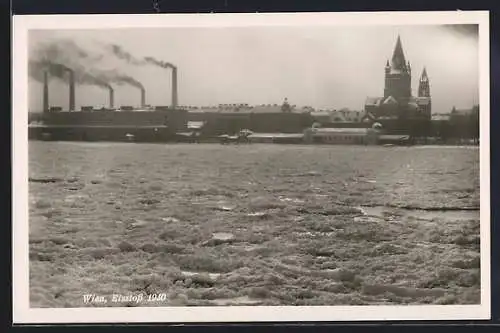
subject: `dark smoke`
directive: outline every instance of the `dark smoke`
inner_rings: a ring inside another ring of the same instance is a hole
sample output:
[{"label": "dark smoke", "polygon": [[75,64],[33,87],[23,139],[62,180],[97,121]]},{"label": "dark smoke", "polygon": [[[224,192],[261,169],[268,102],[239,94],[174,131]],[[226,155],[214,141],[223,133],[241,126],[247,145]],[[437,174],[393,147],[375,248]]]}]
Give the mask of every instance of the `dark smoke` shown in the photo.
[{"label": "dark smoke", "polygon": [[104,55],[99,55],[91,54],[75,43],[74,41],[65,39],[59,39],[54,41],[41,44],[39,44],[37,48],[33,50],[35,59],[46,59],[57,62],[62,63],[80,62],[83,60],[92,63],[96,62],[102,59]]},{"label": "dark smoke", "polygon": [[141,83],[132,77],[125,75],[120,75],[116,77],[117,84],[122,82],[133,86],[141,89],[145,89],[145,88],[142,83]]},{"label": "dark smoke", "polygon": [[[109,83],[123,84],[127,84],[141,89],[145,89],[141,82],[130,76],[116,71],[104,71],[93,68],[93,64],[103,58],[103,56],[92,54],[81,47],[71,40],[60,39],[39,45],[34,51],[33,58],[38,60],[29,60],[29,76],[39,82],[43,82],[43,72],[47,71],[51,77],[54,77],[67,83],[69,79],[68,72],[73,71],[76,84],[82,84],[98,86],[103,88],[112,89]],[[146,61],[137,59],[117,45],[111,45],[110,48],[116,56],[129,62],[136,65],[147,65]]]},{"label": "dark smoke", "polygon": [[136,65],[142,66],[148,64],[150,64],[164,68],[176,68],[176,66],[171,63],[162,61],[149,56],[142,59],[138,58],[134,56],[129,52],[125,51],[121,46],[114,44],[110,44],[108,47],[114,55],[120,59],[124,60],[131,64]]},{"label": "dark smoke", "polygon": [[100,79],[89,75],[89,76],[84,77],[83,81],[82,79],[82,84],[86,84],[98,86],[104,88],[110,89],[112,90],[113,89],[111,85],[103,80]]},{"label": "dark smoke", "polygon": [[40,62],[39,61],[29,60],[28,65],[28,72],[29,76],[38,82],[43,82],[44,78],[44,68]]},{"label": "dark smoke", "polygon": [[43,72],[47,71],[50,77],[54,77],[66,83],[70,82],[68,73],[72,71],[74,74],[75,83],[80,84],[84,84],[98,86],[104,88],[110,88],[109,83],[104,79],[91,74],[80,68],[71,68],[63,64],[53,62],[46,60],[41,61],[29,60],[29,76],[39,82],[43,82]]},{"label": "dark smoke", "polygon": [[67,83],[69,79],[68,72],[73,72],[75,83],[80,84],[84,84],[97,86],[105,88],[109,88],[109,84],[104,80],[91,74],[86,67],[90,67],[94,63],[102,59],[102,55],[93,55],[77,45],[74,41],[65,39],[59,39],[57,40],[41,44],[31,52],[32,56],[29,62],[29,75],[37,81],[42,82],[43,78],[43,71],[47,71],[50,77],[54,77]]},{"label": "dark smoke", "polygon": [[144,59],[147,63],[151,64],[164,68],[177,68],[171,63],[166,62],[159,60],[158,60],[152,57],[145,57]]},{"label": "dark smoke", "polygon": [[144,88],[143,84],[132,77],[127,75],[119,74],[114,75],[116,76],[110,76],[106,77],[108,81],[117,83],[118,84],[128,84],[135,87],[142,89],[144,89]]},{"label": "dark smoke", "polygon": [[111,87],[108,81],[103,78],[97,76],[88,72],[77,69],[79,70],[75,70],[75,81],[77,84],[86,85],[91,85],[109,89]]},{"label": "dark smoke", "polygon": [[115,80],[118,83],[125,83],[141,89],[145,89],[142,83],[131,77],[126,75],[120,75],[116,77]]},{"label": "dark smoke", "polygon": [[120,85],[127,84],[137,88],[144,89],[143,84],[134,78],[128,75],[120,73],[115,70],[109,71],[104,71],[92,70],[93,77],[94,76],[102,81],[115,83]]},{"label": "dark smoke", "polygon": [[145,64],[144,60],[138,59],[118,45],[114,44],[112,44],[109,46],[112,53],[119,58],[128,62],[129,63],[136,65],[143,65]]},{"label": "dark smoke", "polygon": [[71,71],[71,69],[63,64],[51,62],[46,60],[40,61],[29,60],[28,68],[29,74],[31,77],[40,82],[43,82],[43,72],[46,71],[51,75],[49,76],[55,77],[65,82],[68,82],[68,77],[67,73]]}]

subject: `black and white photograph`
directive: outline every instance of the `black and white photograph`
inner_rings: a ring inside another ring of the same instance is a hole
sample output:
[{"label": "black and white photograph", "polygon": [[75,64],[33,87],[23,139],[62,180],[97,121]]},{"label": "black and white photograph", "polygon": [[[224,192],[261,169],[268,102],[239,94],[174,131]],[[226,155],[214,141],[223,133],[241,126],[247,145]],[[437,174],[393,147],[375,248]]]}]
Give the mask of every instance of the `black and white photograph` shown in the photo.
[{"label": "black and white photograph", "polygon": [[14,18],[14,108],[13,112],[14,172],[14,315],[20,322],[191,321],[251,321],[488,319],[490,314],[489,209],[489,33],[487,12],[398,12],[390,13],[349,13],[27,16]]}]

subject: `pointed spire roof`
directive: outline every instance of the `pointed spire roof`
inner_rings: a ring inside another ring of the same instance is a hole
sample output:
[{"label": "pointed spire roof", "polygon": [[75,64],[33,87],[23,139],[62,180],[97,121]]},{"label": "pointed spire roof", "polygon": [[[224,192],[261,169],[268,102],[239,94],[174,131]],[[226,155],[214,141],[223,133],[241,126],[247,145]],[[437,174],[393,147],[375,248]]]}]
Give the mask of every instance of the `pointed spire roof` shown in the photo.
[{"label": "pointed spire roof", "polygon": [[424,67],[420,80],[423,81],[427,81],[429,80],[428,77],[426,69],[426,67]]},{"label": "pointed spire roof", "polygon": [[399,34],[398,36],[395,48],[393,54],[391,64],[392,62],[392,68],[398,70],[403,70],[406,66],[406,62],[402,46],[401,40]]}]

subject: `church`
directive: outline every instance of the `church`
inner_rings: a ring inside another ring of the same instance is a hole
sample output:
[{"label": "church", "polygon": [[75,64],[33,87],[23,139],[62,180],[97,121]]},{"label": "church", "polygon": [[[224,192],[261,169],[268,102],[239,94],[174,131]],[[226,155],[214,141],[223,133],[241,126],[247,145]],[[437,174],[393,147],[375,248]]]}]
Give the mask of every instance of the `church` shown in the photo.
[{"label": "church", "polygon": [[399,35],[396,44],[391,61],[387,60],[385,68],[385,85],[383,97],[367,97],[365,104],[365,114],[363,121],[367,122],[372,121],[379,121],[383,123],[391,120],[410,124],[412,120],[419,121],[430,121],[431,117],[431,101],[429,79],[425,66],[419,79],[418,96],[412,96],[412,90],[411,83],[412,71],[410,62],[405,59],[401,40]]}]

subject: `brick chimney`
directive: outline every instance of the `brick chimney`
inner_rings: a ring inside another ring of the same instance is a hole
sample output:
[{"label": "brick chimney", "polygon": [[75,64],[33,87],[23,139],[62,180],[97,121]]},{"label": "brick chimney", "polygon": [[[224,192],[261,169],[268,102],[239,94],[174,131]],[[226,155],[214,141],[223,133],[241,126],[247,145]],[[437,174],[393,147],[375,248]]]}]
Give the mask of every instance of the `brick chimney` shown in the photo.
[{"label": "brick chimney", "polygon": [[178,105],[178,98],[177,79],[177,67],[172,67],[172,108],[176,108]]},{"label": "brick chimney", "polygon": [[43,75],[43,112],[48,112],[49,110],[49,98],[48,79],[48,75],[47,71],[44,71]]},{"label": "brick chimney", "polygon": [[75,80],[74,73],[72,70],[68,69],[69,75],[69,111],[75,111]]},{"label": "brick chimney", "polygon": [[144,88],[141,88],[141,107],[145,107],[146,103],[146,97],[145,95],[146,93]]},{"label": "brick chimney", "polygon": [[114,91],[112,87],[110,85],[109,87],[109,102],[111,110],[113,107],[114,109]]}]

